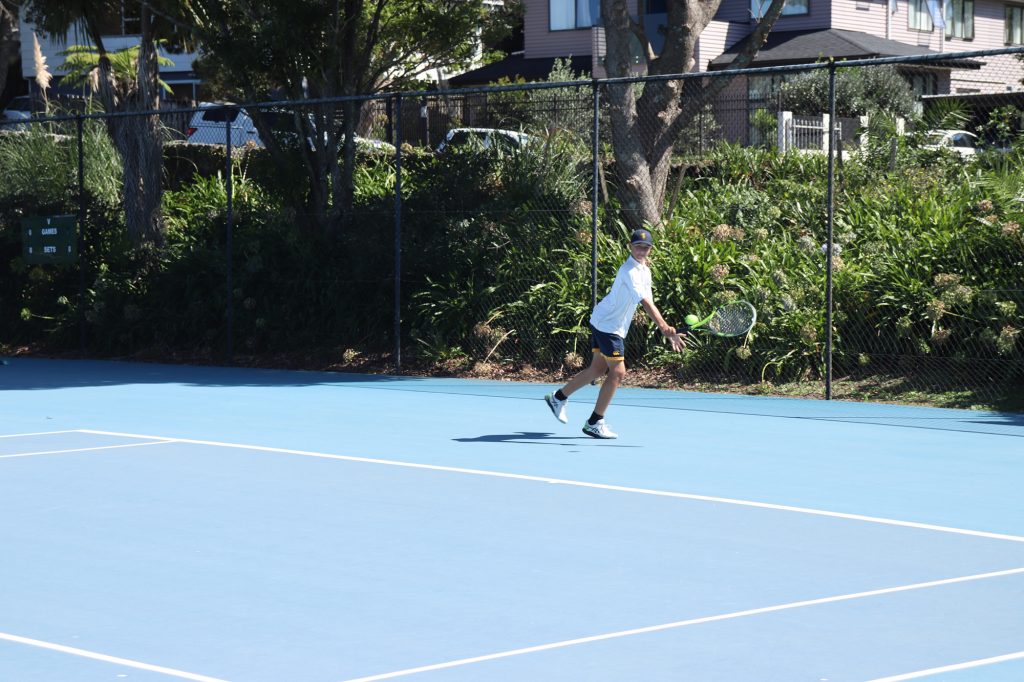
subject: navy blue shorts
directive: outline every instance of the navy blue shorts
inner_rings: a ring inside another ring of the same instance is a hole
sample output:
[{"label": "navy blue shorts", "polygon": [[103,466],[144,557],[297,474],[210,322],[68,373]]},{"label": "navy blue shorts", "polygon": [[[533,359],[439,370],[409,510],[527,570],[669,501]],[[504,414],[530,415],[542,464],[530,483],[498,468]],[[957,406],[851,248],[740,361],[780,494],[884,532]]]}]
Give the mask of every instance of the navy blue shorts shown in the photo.
[{"label": "navy blue shorts", "polygon": [[609,361],[624,361],[625,355],[624,339],[617,335],[600,331],[591,325],[591,342],[592,348],[595,353],[600,352],[605,359]]}]

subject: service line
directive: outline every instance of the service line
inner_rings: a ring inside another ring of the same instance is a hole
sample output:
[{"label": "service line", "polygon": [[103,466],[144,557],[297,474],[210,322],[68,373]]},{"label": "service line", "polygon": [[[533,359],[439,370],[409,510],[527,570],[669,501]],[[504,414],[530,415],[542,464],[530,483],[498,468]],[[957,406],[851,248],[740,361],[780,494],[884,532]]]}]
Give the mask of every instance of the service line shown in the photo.
[{"label": "service line", "polygon": [[196,682],[227,682],[226,680],[137,661],[53,643],[12,634],[0,632],[0,639],[15,643],[49,650],[104,662],[167,675]]},{"label": "service line", "polygon": [[1024,658],[1024,650],[1014,653],[975,660],[939,667],[871,680],[870,682],[901,682],[933,675],[985,666]]},{"label": "service line", "polygon": [[391,460],[315,452],[291,449],[202,440],[82,429],[83,433],[145,439],[160,439],[173,442],[292,455],[418,469],[564,485],[584,488],[716,503],[805,514],[871,523],[1023,543],[1024,537],[1013,535],[958,528],[878,517],[777,504],[694,494],[596,483],[532,475]]},{"label": "service line", "polygon": [[[561,641],[456,660],[346,680],[345,682],[374,682],[428,672],[527,654],[649,633],[788,610],[928,588],[1013,575],[1024,574],[1024,567],[1005,570],[913,584],[789,603],[644,627]],[[890,682],[912,678],[897,677],[873,682]]]}]

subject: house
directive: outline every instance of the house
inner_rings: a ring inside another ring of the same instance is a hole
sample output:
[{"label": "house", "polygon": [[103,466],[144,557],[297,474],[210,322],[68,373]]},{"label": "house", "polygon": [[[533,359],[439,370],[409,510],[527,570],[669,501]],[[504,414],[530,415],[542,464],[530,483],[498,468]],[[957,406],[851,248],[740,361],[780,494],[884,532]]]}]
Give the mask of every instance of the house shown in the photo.
[{"label": "house", "polygon": [[[944,53],[1024,45],[1024,4],[1013,0],[790,0],[753,65],[813,63],[825,57],[848,59]],[[603,66],[605,42],[600,20],[600,0],[525,0],[524,53],[451,80],[454,86],[484,84],[480,76],[492,79],[495,74],[536,73],[557,57],[590,58],[589,72],[598,78],[606,75]],[[1020,67],[1014,56],[995,56],[971,62],[964,61],[907,70],[906,74],[916,92],[922,95],[1001,92],[1020,89]],[[718,12],[699,38],[693,71],[702,71],[726,68],[739,42],[750,33],[770,0],[723,0]],[[634,2],[655,52],[661,49],[662,41],[658,28],[666,19],[666,0],[629,0]],[[638,42],[636,64],[642,68]],[[765,84],[754,84],[762,92]]]},{"label": "house", "polygon": [[[29,94],[37,92],[33,34],[38,37],[40,49],[48,69],[54,76],[53,86],[57,92],[68,91],[68,87],[60,85],[61,65],[65,58],[60,54],[73,44],[92,44],[84,30],[71,32],[62,39],[56,37],[39,34],[34,26],[22,16],[20,20],[21,51],[21,76],[27,81]],[[104,47],[109,52],[115,52],[138,44],[140,37],[140,22],[138,2],[110,3],[115,9],[98,20],[102,30]],[[197,101],[199,81],[192,69],[192,62],[198,58],[198,53],[182,52],[170,53],[161,48],[159,53],[173,62],[174,66],[161,68],[160,78],[171,87],[172,93],[161,92],[161,97],[183,104],[191,104]]]}]

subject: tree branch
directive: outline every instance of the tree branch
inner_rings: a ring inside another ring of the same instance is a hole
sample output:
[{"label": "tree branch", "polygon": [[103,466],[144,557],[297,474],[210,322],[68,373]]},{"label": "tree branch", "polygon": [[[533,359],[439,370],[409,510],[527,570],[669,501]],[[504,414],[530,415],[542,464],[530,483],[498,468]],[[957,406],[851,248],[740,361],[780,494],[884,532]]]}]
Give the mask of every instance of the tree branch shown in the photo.
[{"label": "tree branch", "polygon": [[[785,0],[772,0],[768,9],[751,34],[740,43],[740,49],[737,55],[728,66],[727,70],[738,70],[747,67],[753,60],[759,50],[764,44],[771,29],[780,16],[784,7]],[[678,117],[671,128],[669,137],[674,140],[683,126],[708,102],[712,100],[729,85],[735,76],[713,78],[709,84],[701,90],[700,95],[689,99],[684,105]]]}]

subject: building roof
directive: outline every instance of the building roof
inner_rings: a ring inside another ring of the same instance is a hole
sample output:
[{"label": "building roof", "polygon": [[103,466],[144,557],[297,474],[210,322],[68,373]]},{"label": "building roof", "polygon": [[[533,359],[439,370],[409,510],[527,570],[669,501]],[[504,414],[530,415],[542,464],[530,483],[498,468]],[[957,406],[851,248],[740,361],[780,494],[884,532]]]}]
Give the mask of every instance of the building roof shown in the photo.
[{"label": "building roof", "polygon": [[[546,80],[551,72],[556,58],[525,58],[524,53],[517,52],[501,60],[450,78],[448,82],[452,87],[467,87],[491,84],[503,78],[514,80],[521,78],[528,82]],[[590,74],[592,65],[592,59],[589,55],[569,57],[571,67],[574,72]]]},{"label": "building roof", "polygon": [[[751,64],[757,67],[811,63],[830,57],[840,60],[929,55],[938,53],[925,47],[882,38],[861,32],[833,28],[828,29],[776,32],[770,32],[764,46],[759,51]],[[728,51],[711,61],[709,69],[724,69],[737,56],[742,40]],[[955,59],[935,62],[930,65],[951,68],[967,68],[978,69],[983,65],[979,62],[965,59]]]}]

